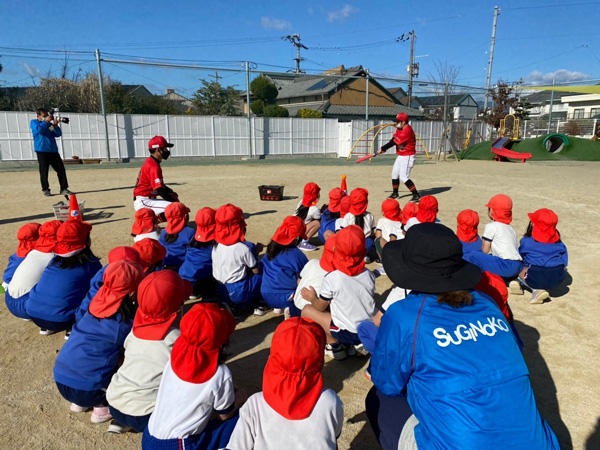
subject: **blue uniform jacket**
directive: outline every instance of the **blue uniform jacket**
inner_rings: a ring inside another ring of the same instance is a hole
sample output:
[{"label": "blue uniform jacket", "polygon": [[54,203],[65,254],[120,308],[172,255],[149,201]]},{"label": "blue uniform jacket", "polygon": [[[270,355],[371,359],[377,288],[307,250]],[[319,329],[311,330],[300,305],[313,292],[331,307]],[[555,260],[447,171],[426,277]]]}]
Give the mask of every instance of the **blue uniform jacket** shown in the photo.
[{"label": "blue uniform jacket", "polygon": [[91,301],[98,291],[103,284],[103,276],[106,269],[108,265],[104,265],[94,276],[90,282],[89,290],[88,291],[76,312],[75,320],[78,321],[83,317],[88,310]]},{"label": "blue uniform jacket", "polygon": [[339,215],[332,217],[332,214],[327,207],[323,213],[322,213],[320,221],[320,226],[318,234],[319,237],[324,244],[325,241],[324,234],[327,230],[335,232],[335,222],[338,217],[339,219]]},{"label": "blue uniform jacket", "polygon": [[187,251],[185,255],[185,259],[179,270],[179,275],[184,279],[189,281],[194,284],[201,279],[208,279],[212,278],[212,245],[200,248],[192,247],[188,247]]},{"label": "blue uniform jacket", "polygon": [[568,266],[568,255],[566,245],[561,241],[554,243],[543,243],[536,241],[531,237],[523,237],[520,241],[519,252],[523,259],[523,265],[528,267],[533,266],[549,267],[564,266]]},{"label": "blue uniform jacket", "polygon": [[174,266],[178,268],[183,264],[188,246],[191,240],[194,238],[195,232],[192,228],[184,227],[181,232],[180,232],[176,241],[172,243],[167,243],[165,240],[166,231],[163,230],[159,238],[159,242],[166,248],[166,255],[162,263],[167,266]]},{"label": "blue uniform jacket", "polygon": [[10,255],[8,261],[7,267],[3,273],[2,281],[7,284],[9,284],[13,277],[14,273],[18,267],[25,258],[23,257],[18,257],[16,253]]},{"label": "blue uniform jacket", "polygon": [[463,250],[463,256],[474,252],[482,252],[482,241],[480,237],[478,236],[476,240],[472,242],[469,242],[469,243],[461,241],[462,246]]},{"label": "blue uniform jacket", "polygon": [[98,259],[91,260],[84,265],[68,269],[59,268],[56,263],[58,257],[54,257],[43,273],[39,281],[30,292],[26,305],[26,311],[31,317],[56,322],[66,322],[75,319],[75,313],[89,289],[91,279],[102,266]]},{"label": "blue uniform jacket", "polygon": [[56,360],[54,368],[54,377],[55,381],[75,389],[92,391],[108,387],[112,376],[116,371],[125,340],[132,328],[133,320],[122,321],[119,313],[107,318],[99,319],[88,312],[73,327],[69,338],[62,348]]},{"label": "blue uniform jacket", "polygon": [[302,251],[295,247],[284,249],[271,260],[265,255],[261,261],[263,277],[262,275],[261,293],[287,294],[295,292],[297,285],[297,279],[301,271],[308,260]]},{"label": "blue uniform jacket", "polygon": [[372,381],[380,391],[389,396],[399,396],[406,385],[408,402],[419,423],[413,432],[419,449],[481,449],[485,448],[538,449],[558,449],[559,445],[553,431],[538,413],[525,362],[509,325],[492,299],[479,292],[471,291],[473,304],[457,308],[437,303],[436,295],[428,295],[412,291],[403,301],[393,304],[383,316],[371,362]]},{"label": "blue uniform jacket", "polygon": [[39,121],[37,118],[30,121],[30,129],[31,127],[34,143],[34,150],[37,152],[52,152],[57,153],[58,149],[55,138],[61,136],[62,132],[60,128],[55,126],[53,130],[50,130],[51,124],[45,121]]}]

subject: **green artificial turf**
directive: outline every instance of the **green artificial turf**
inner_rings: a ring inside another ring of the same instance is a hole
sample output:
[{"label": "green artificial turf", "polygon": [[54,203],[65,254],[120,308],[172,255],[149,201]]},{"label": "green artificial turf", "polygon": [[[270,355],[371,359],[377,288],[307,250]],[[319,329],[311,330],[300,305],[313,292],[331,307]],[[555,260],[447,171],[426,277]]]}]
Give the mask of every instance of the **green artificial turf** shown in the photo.
[{"label": "green artificial turf", "polygon": [[[595,141],[569,136],[569,144],[560,153],[551,153],[547,151],[542,142],[546,136],[542,136],[531,139],[525,139],[520,142],[513,145],[511,150],[524,153],[531,153],[533,157],[529,160],[536,161],[568,160],[587,161],[600,161],[600,141]],[[491,145],[493,141],[485,141],[467,148],[459,153],[460,159],[485,160],[493,160],[494,155],[491,152]]]}]

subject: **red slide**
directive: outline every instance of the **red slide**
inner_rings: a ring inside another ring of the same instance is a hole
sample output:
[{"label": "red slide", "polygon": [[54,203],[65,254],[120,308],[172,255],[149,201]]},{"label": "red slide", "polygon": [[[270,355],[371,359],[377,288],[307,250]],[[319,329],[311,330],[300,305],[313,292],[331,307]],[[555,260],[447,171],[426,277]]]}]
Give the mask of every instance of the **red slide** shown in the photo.
[{"label": "red slide", "polygon": [[507,159],[519,159],[523,164],[526,160],[531,158],[533,154],[527,153],[522,153],[511,150],[505,146],[507,145],[511,145],[512,143],[509,138],[502,137],[496,140],[492,145],[491,152],[495,155],[494,159],[497,161],[501,161]]}]

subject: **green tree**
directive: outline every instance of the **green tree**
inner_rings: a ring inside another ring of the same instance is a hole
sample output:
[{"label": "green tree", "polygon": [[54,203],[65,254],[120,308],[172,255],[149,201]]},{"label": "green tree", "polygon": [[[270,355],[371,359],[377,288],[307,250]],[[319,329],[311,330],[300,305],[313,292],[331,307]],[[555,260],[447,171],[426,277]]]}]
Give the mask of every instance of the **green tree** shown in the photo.
[{"label": "green tree", "polygon": [[278,94],[277,88],[274,83],[269,80],[266,76],[260,75],[253,80],[250,85],[251,94],[257,99],[259,99],[263,101],[265,105],[273,104]]},{"label": "green tree", "polygon": [[257,99],[250,104],[250,108],[252,112],[253,113],[258,116],[262,116],[264,112],[264,101],[261,99]]},{"label": "green tree", "polygon": [[264,117],[289,117],[289,111],[285,108],[281,106],[272,104],[264,107]]},{"label": "green tree", "polygon": [[239,114],[237,107],[238,97],[238,92],[231,86],[225,88],[217,81],[212,81],[200,80],[203,86],[196,91],[192,98],[192,102],[200,115],[219,115],[230,116]]},{"label": "green tree", "polygon": [[322,118],[323,116],[322,112],[315,110],[307,108],[303,108],[297,111],[297,117],[302,118]]},{"label": "green tree", "polygon": [[496,128],[499,128],[501,120],[508,114],[511,107],[514,108],[518,105],[518,99],[515,94],[515,88],[511,85],[499,80],[495,88],[490,90],[490,94],[492,101],[492,108],[484,114],[483,120]]}]

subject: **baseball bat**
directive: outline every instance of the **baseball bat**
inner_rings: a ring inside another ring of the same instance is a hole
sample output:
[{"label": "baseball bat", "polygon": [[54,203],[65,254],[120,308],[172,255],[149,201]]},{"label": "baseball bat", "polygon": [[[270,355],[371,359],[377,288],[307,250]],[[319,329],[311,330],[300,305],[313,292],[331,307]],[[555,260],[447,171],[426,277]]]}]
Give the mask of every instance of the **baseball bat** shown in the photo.
[{"label": "baseball bat", "polygon": [[360,163],[368,159],[376,157],[378,155],[376,153],[372,154],[366,155],[362,157],[357,159],[356,162],[356,163]]}]

